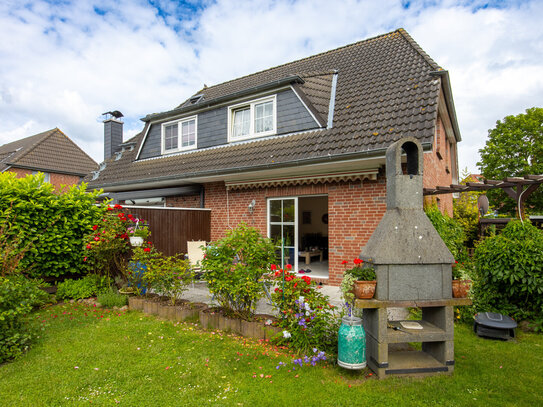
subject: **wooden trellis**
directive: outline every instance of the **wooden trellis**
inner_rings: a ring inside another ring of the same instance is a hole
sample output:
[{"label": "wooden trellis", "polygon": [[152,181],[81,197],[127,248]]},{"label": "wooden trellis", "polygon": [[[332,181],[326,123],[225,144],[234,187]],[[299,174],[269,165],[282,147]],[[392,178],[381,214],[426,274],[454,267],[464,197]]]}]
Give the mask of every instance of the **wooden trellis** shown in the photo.
[{"label": "wooden trellis", "polygon": [[422,194],[426,196],[453,193],[459,193],[473,191],[484,191],[498,188],[502,189],[516,202],[519,215],[520,218],[524,212],[524,203],[529,196],[543,183],[543,174],[538,175],[527,175],[523,177],[509,177],[502,180],[485,180],[482,182],[468,182],[464,185],[452,184],[449,186],[438,186],[435,188],[424,188]]}]

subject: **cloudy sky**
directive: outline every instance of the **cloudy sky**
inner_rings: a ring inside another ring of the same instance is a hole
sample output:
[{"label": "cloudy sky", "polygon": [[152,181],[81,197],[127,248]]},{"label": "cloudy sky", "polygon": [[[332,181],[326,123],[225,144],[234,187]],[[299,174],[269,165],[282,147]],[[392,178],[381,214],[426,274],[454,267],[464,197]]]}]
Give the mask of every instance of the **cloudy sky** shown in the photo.
[{"label": "cloudy sky", "polygon": [[98,162],[103,160],[103,141],[102,112],[119,109],[125,116],[125,139],[143,129],[140,118],[147,114],[171,109],[206,84],[211,85],[403,27],[439,65],[450,72],[458,119],[463,139],[459,147],[460,168],[477,171],[478,149],[484,146],[488,130],[506,115],[522,113],[529,107],[543,106],[543,1],[428,0],[424,1],[377,0],[257,0],[175,1],[161,0],[45,1],[1,0],[0,5],[0,145],[55,127],[60,128]]}]

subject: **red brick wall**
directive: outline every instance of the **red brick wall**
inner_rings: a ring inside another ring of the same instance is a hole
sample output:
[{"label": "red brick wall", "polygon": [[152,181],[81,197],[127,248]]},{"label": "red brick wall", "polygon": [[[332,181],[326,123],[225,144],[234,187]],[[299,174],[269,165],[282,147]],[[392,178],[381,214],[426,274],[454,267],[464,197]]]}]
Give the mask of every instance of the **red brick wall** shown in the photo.
[{"label": "red brick wall", "polygon": [[[456,150],[456,145],[449,146],[449,142],[446,138],[445,132],[441,118],[438,117],[436,128],[435,141],[432,152],[424,153],[424,167],[423,186],[426,188],[434,188],[439,185],[444,186],[450,185],[453,181],[452,175],[456,170],[456,158],[455,154]],[[425,202],[428,203],[433,200],[436,200],[442,212],[450,215],[448,216],[453,216],[453,201],[452,194],[443,194],[441,195],[425,197]],[[441,159],[437,156],[439,151]]]},{"label": "red brick wall", "polygon": [[[206,184],[206,208],[212,209],[211,216],[211,239],[215,240],[223,237],[226,230],[236,227],[239,223],[244,222],[260,230],[263,235],[267,235],[267,198],[327,194],[329,221],[328,226],[329,248],[329,284],[340,285],[343,267],[340,262],[345,259],[351,261],[359,255],[361,249],[370,237],[386,210],[386,190],[384,177],[380,177],[378,181],[371,181],[309,185],[284,187],[255,188],[242,190],[226,191],[225,183],[214,183]],[[256,204],[253,214],[249,214],[248,207],[254,198]]]},{"label": "red brick wall", "polygon": [[[59,191],[62,185],[70,186],[78,183],[80,178],[79,176],[63,174],[49,172],[50,176],[50,183]],[[27,175],[31,175],[33,172],[32,170],[17,168],[10,168],[9,171],[17,174],[17,178],[21,178]]]}]

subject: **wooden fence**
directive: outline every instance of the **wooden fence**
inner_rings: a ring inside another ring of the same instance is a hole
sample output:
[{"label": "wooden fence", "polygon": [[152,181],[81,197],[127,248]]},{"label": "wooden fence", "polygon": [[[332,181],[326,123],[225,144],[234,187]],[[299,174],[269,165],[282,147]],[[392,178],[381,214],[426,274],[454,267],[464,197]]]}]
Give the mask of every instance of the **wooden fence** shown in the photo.
[{"label": "wooden fence", "polygon": [[167,255],[173,255],[179,253],[187,253],[187,241],[199,240],[210,241],[210,229],[211,211],[207,209],[161,208],[124,206],[124,211],[131,214],[135,217],[142,218],[148,223],[151,234],[150,240],[157,249]]}]

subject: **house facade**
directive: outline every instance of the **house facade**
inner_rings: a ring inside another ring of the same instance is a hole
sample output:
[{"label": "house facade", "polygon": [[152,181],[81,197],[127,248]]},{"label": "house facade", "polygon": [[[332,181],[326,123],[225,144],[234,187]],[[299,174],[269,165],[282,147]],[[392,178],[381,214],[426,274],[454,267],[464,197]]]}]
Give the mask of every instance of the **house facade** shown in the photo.
[{"label": "house facade", "polygon": [[[334,285],[341,283],[344,260],[352,262],[370,237],[386,210],[385,150],[393,142],[405,136],[415,136],[424,147],[424,187],[447,185],[458,181],[456,145],[460,139],[448,74],[427,55],[402,28],[393,32],[216,85],[203,88],[171,111],[147,115],[142,119],[145,124],[141,133],[109,150],[112,154],[86,179],[92,188],[101,188],[118,203],[211,209],[211,239],[218,239],[241,222],[255,227],[285,247],[277,252],[298,271],[308,271]],[[106,146],[112,145],[107,135],[117,133],[122,124],[118,119],[107,119],[105,123]],[[437,202],[441,209],[452,214],[452,196]]]},{"label": "house facade", "polygon": [[44,174],[44,180],[51,183],[56,189],[60,189],[62,185],[71,186],[79,183],[89,172],[97,169],[99,165],[60,130],[56,128],[0,146],[0,172],[15,172],[18,178],[40,172]]}]

